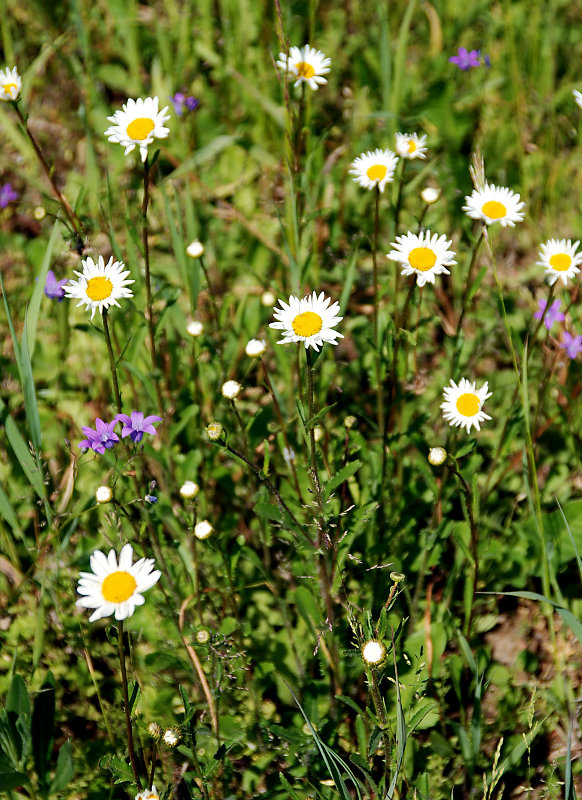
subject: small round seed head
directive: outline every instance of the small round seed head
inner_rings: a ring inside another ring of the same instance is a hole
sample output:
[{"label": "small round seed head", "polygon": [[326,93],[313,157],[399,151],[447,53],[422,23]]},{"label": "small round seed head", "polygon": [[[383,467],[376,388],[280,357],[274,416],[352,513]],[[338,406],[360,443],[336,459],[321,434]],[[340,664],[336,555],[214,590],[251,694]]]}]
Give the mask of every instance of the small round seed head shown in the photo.
[{"label": "small round seed head", "polygon": [[199,240],[195,240],[189,244],[186,249],[187,254],[192,258],[197,258],[201,257],[204,253],[204,247]]},{"label": "small round seed head", "polygon": [[203,520],[197,524],[194,529],[194,534],[198,539],[203,540],[209,537],[213,532],[213,526],[207,520]]},{"label": "small round seed head", "polygon": [[265,353],[266,349],[266,343],[264,340],[252,339],[246,344],[245,352],[247,356],[256,358],[261,357]]},{"label": "small round seed head", "polygon": [[224,428],[221,423],[215,421],[209,424],[206,428],[206,432],[209,439],[213,441],[218,441],[223,436],[224,432]]},{"label": "small round seed head", "polygon": [[226,398],[232,400],[236,399],[241,390],[241,384],[234,380],[229,380],[222,384],[222,395]]},{"label": "small round seed head", "polygon": [[188,480],[181,486],[180,491],[181,496],[186,499],[193,499],[198,495],[199,491],[199,486],[193,481]]},{"label": "small round seed head", "polygon": [[109,486],[104,485],[97,487],[95,494],[95,498],[98,504],[104,504],[109,502],[113,499],[113,494],[112,490]]},{"label": "small round seed head", "polygon": [[365,663],[372,666],[375,666],[379,664],[385,659],[386,649],[380,641],[371,639],[365,643],[362,648],[362,657]]},{"label": "small round seed head", "polygon": [[210,639],[210,632],[205,629],[200,629],[196,635],[196,639],[199,644],[207,644]]},{"label": "small round seed head", "polygon": [[357,426],[357,421],[356,417],[352,415],[349,415],[345,417],[344,421],[344,425],[348,430],[356,426]]},{"label": "small round seed head", "polygon": [[41,221],[46,215],[46,209],[42,206],[38,206],[34,208],[33,215],[34,217],[37,221]]},{"label": "small round seed head", "polygon": [[439,198],[441,193],[439,189],[430,186],[423,189],[420,194],[422,200],[428,205],[434,204]]},{"label": "small round seed head", "polygon": [[180,742],[181,736],[179,729],[175,727],[169,727],[163,732],[162,740],[167,747],[172,748],[176,747],[179,742]]},{"label": "small round seed head", "polygon": [[156,722],[154,721],[149,723],[147,729],[148,735],[152,738],[157,741],[161,738],[163,732],[161,726]]},{"label": "small round seed head", "polygon": [[263,306],[268,307],[273,307],[276,302],[276,297],[271,291],[267,290],[261,296],[261,302]]},{"label": "small round seed head", "polygon": [[443,464],[447,458],[447,452],[444,448],[440,447],[434,447],[429,450],[428,459],[429,463],[434,466],[439,466]]},{"label": "small round seed head", "polygon": [[189,322],[186,329],[188,334],[193,337],[199,337],[203,333],[204,327],[202,322],[198,320],[194,320]]}]

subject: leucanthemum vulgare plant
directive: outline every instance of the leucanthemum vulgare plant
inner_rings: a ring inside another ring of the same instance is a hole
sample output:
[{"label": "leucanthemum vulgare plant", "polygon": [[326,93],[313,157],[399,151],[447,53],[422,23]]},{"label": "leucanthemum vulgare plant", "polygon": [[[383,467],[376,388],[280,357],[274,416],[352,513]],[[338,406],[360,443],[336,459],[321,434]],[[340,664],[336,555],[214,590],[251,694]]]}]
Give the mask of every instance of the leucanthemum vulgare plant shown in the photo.
[{"label": "leucanthemum vulgare plant", "polygon": [[[235,798],[434,798],[575,794],[579,741],[572,712],[579,682],[579,395],[582,331],[579,307],[580,256],[575,201],[579,99],[563,20],[541,27],[535,9],[517,0],[500,11],[442,8],[423,16],[403,2],[349,10],[321,4],[303,20],[288,3],[247,13],[231,0],[177,14],[172,4],[122,20],[110,0],[98,5],[99,23],[108,36],[95,39],[96,10],[82,0],[51,15],[50,31],[24,6],[9,0],[2,40],[8,65],[0,71],[0,290],[2,294],[0,422],[0,775],[8,799],[111,796],[139,800]],[[533,60],[506,34],[516,29],[550,58]],[[564,75],[543,72],[546,63],[562,64]]]}]

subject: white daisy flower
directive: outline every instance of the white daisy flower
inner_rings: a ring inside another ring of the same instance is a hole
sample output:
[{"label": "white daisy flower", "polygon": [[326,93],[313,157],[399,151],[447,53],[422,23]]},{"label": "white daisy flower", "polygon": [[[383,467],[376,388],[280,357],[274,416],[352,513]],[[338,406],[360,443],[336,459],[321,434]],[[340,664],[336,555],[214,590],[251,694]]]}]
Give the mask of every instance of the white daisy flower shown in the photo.
[{"label": "white daisy flower", "polygon": [[578,106],[582,108],[582,92],[581,92],[577,90],[573,90],[573,94],[575,101],[578,105]]},{"label": "white daisy flower", "polygon": [[277,343],[284,344],[292,342],[303,342],[306,350],[311,345],[317,352],[324,342],[337,345],[337,338],[343,338],[342,334],[332,329],[344,318],[336,315],[340,309],[338,301],[331,304],[331,298],[325,298],[323,291],[318,296],[315,291],[311,295],[300,299],[294,296],[289,296],[289,304],[279,299],[282,309],[274,308],[273,312],[276,322],[270,323],[270,327],[284,331],[283,338]]},{"label": "white daisy flower", "polygon": [[130,99],[118,110],[108,120],[114,124],[104,132],[109,141],[121,144],[125,149],[125,156],[133,151],[137,145],[140,149],[142,162],[146,160],[149,145],[153,143],[155,138],[166,138],[171,131],[163,124],[171,117],[167,113],[168,105],[159,112],[159,101],[157,97],[141,99],[136,100]]},{"label": "white daisy flower", "polygon": [[469,217],[483,221],[488,225],[498,222],[504,227],[509,226],[514,227],[515,223],[523,220],[525,203],[520,200],[520,195],[505,187],[500,187],[486,183],[481,189],[474,189],[471,195],[465,197],[467,205],[462,208]]},{"label": "white daisy flower", "polygon": [[582,264],[582,252],[578,253],[576,251],[580,242],[576,241],[572,244],[571,239],[565,240],[550,239],[540,247],[539,255],[540,259],[537,263],[537,265],[543,266],[548,277],[548,282],[551,286],[560,278],[566,286],[569,278],[573,278],[580,270],[579,265]]},{"label": "white daisy flower", "polygon": [[458,385],[451,379],[450,386],[445,388],[443,393],[445,399],[441,406],[444,418],[452,426],[460,426],[465,427],[468,434],[473,425],[479,432],[480,424],[484,421],[492,418],[481,410],[485,400],[491,396],[487,382],[477,391],[475,384],[462,377]]},{"label": "white daisy flower", "polygon": [[454,251],[448,249],[452,243],[445,235],[431,234],[430,229],[419,235],[411,233],[396,238],[396,242],[391,245],[396,248],[386,255],[389,259],[399,262],[403,268],[401,275],[409,275],[416,274],[418,287],[428,282],[434,284],[436,274],[451,274],[446,267],[456,264]]},{"label": "white daisy flower", "polygon": [[360,184],[363,188],[374,189],[377,185],[380,192],[383,192],[387,183],[392,182],[396,166],[398,162],[398,158],[393,152],[388,149],[385,150],[377,149],[373,151],[368,151],[355,159],[352,163],[349,173],[356,176],[352,179]]},{"label": "white daisy flower", "polygon": [[362,657],[366,664],[375,666],[381,663],[384,659],[386,652],[386,648],[380,641],[371,639],[365,643],[362,648]]},{"label": "white daisy flower", "polygon": [[4,70],[0,70],[0,100],[8,102],[11,101],[16,101],[19,97],[22,86],[22,81],[15,66],[11,69],[7,68]]},{"label": "white daisy flower", "polygon": [[297,78],[293,86],[297,87],[304,82],[308,84],[312,90],[317,90],[319,85],[326,84],[327,80],[321,77],[330,71],[331,60],[320,51],[312,48],[307,44],[300,48],[292,46],[288,57],[285,53],[279,53],[279,59],[276,63],[279,68],[289,75],[291,79]]},{"label": "white daisy flower", "polygon": [[155,784],[152,784],[151,788],[140,791],[135,797],[135,800],[159,800],[160,796]]},{"label": "white daisy flower", "polygon": [[145,604],[143,593],[153,587],[161,576],[161,572],[153,569],[154,559],[141,558],[133,565],[133,547],[127,543],[121,550],[118,561],[114,549],[110,550],[108,556],[98,550],[93,553],[90,559],[91,573],[81,572],[77,590],[83,597],[76,602],[79,607],[96,609],[88,620],[92,622],[113,615],[118,620],[123,620],[133,615],[136,607]]},{"label": "white daisy flower", "polygon": [[405,159],[414,159],[418,158],[422,159],[426,158],[427,149],[426,145],[427,135],[419,136],[415,133],[410,134],[396,133],[396,150],[399,156]]},{"label": "white daisy flower", "polygon": [[74,271],[79,276],[79,280],[71,280],[64,287],[66,297],[80,300],[76,307],[85,304],[86,310],[92,309],[91,320],[97,308],[101,312],[113,305],[119,306],[118,299],[133,297],[133,292],[126,286],[135,281],[125,279],[130,274],[129,270],[124,270],[125,266],[123,262],[114,261],[112,256],[106,265],[102,256],[100,255],[96,264],[90,256],[82,260],[83,272]]}]

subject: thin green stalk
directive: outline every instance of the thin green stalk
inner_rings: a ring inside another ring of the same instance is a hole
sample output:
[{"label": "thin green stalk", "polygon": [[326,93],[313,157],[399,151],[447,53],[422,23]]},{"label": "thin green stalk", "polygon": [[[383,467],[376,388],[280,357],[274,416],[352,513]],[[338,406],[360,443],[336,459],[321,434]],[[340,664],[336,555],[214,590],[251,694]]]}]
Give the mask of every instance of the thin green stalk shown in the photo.
[{"label": "thin green stalk", "polygon": [[470,537],[471,553],[473,561],[472,592],[471,606],[467,617],[465,621],[465,636],[469,637],[470,635],[474,610],[475,597],[479,574],[478,547],[478,531],[475,519],[473,497],[471,488],[459,470],[458,465],[454,457],[449,455],[447,461],[447,465],[459,482],[465,495],[467,513],[470,530]]},{"label": "thin green stalk", "polygon": [[453,354],[451,365],[451,377],[454,378],[458,363],[458,359],[460,354],[458,348],[458,342],[467,308],[467,304],[470,293],[473,286],[473,271],[477,256],[481,243],[485,237],[486,229],[485,225],[483,225],[479,236],[473,248],[470,262],[462,298],[461,309],[454,339]]},{"label": "thin green stalk", "polygon": [[379,434],[381,439],[383,438],[385,421],[382,378],[382,346],[379,335],[379,288],[377,262],[378,236],[379,234],[379,214],[380,192],[377,184],[375,190],[374,229],[372,247],[373,275],[374,303],[374,310],[373,327],[376,371],[377,415]]},{"label": "thin green stalk", "polygon": [[146,314],[151,354],[155,391],[160,412],[165,406],[160,385],[160,371],[155,342],[155,331],[151,285],[149,249],[149,230],[148,221],[150,170],[149,157],[145,158],[144,165],[144,178],[142,212],[142,236],[145,271],[146,297],[147,310]]},{"label": "thin green stalk", "polygon": [[381,696],[375,668],[371,666],[367,669],[369,683],[371,688],[372,697],[376,714],[381,723],[383,747],[384,747],[384,763],[385,789],[389,784],[389,779],[391,767],[391,745],[389,733],[389,725],[383,700]]},{"label": "thin green stalk", "polygon": [[244,424],[237,407],[234,399],[231,399],[231,405],[238,424],[240,429],[242,439],[243,447],[243,451],[246,457],[249,458],[249,449],[248,440]]},{"label": "thin green stalk", "polygon": [[135,781],[141,791],[142,786],[139,774],[134,748],[133,735],[130,710],[128,687],[123,640],[124,633],[123,620],[120,620],[118,626],[118,652],[119,656],[121,673],[127,736],[128,748],[128,752]]},{"label": "thin green stalk", "polygon": [[533,350],[538,334],[547,314],[549,311],[554,297],[556,284],[551,284],[548,300],[532,336],[531,343],[528,344],[527,351],[527,359],[529,362],[529,358]]},{"label": "thin green stalk", "polygon": [[24,117],[20,109],[17,101],[11,103],[15,110],[25,133],[31,144],[55,195],[70,223],[75,234],[75,248],[79,255],[83,255],[84,247],[85,231],[81,222],[66,198],[59,189],[52,175],[52,172],[36,140],[28,126],[28,119]]},{"label": "thin green stalk", "polygon": [[104,334],[107,346],[115,400],[118,414],[122,413],[121,395],[119,389],[115,360],[108,323],[108,308],[103,308],[102,315]]}]

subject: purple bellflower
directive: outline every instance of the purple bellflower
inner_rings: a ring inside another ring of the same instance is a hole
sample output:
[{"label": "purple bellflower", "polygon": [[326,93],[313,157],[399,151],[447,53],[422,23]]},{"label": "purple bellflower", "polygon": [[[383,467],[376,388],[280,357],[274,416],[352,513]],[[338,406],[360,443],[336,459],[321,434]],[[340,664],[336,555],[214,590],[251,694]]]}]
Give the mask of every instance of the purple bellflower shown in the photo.
[{"label": "purple bellflower", "polygon": [[144,418],[143,412],[136,411],[132,411],[131,416],[124,414],[118,414],[115,418],[114,423],[121,421],[123,424],[122,433],[122,437],[130,436],[133,442],[141,442],[144,432],[155,436],[157,432],[152,423],[157,422],[161,422],[162,418],[156,415],[151,415]]},{"label": "purple bellflower", "polygon": [[192,96],[187,96],[181,92],[177,92],[176,94],[170,97],[175,112],[178,116],[182,116],[186,112],[194,111],[199,105],[199,100]]},{"label": "purple bellflower", "polygon": [[[555,322],[562,322],[565,318],[564,314],[559,311],[561,303],[559,299],[553,302],[546,314],[544,320],[544,324],[547,329],[550,330]],[[534,318],[540,320],[542,317],[547,305],[547,301],[542,299],[538,300],[539,310],[534,314]]]},{"label": "purple bellflower", "polygon": [[[455,64],[460,69],[464,71],[468,70],[472,68],[481,66],[480,55],[480,51],[476,50],[467,51],[464,47],[460,47],[456,56],[450,57],[448,62]],[[486,64],[488,60],[488,57],[486,57]]]},{"label": "purple bellflower", "polygon": [[65,296],[64,285],[68,283],[68,279],[57,280],[53,270],[48,271],[44,290],[44,294],[50,299],[56,299],[60,304]]},{"label": "purple bellflower", "polygon": [[99,418],[96,418],[96,430],[85,426],[81,428],[87,438],[81,441],[78,446],[83,449],[91,449],[98,453],[103,454],[105,450],[113,448],[114,444],[119,441],[119,436],[114,432],[114,428],[117,423],[117,418],[108,424]]},{"label": "purple bellflower", "polygon": [[7,183],[0,186],[0,208],[5,209],[10,202],[18,199],[18,193],[13,190],[11,183]]},{"label": "purple bellflower", "polygon": [[559,346],[565,349],[570,359],[574,359],[578,354],[582,352],[582,335],[573,336],[565,330],[563,334],[563,339]]}]

